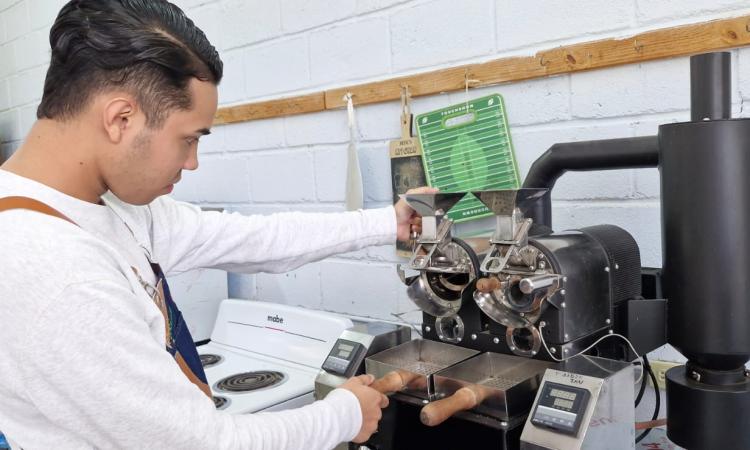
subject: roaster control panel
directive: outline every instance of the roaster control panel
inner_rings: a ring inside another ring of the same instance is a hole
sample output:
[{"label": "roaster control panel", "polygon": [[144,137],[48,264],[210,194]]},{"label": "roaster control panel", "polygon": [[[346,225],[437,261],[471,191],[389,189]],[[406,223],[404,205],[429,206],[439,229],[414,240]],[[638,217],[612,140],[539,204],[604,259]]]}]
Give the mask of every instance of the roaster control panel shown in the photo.
[{"label": "roaster control panel", "polygon": [[360,343],[343,339],[338,339],[321,367],[328,372],[347,377],[353,376],[360,365],[365,355],[366,351],[365,346]]},{"label": "roaster control panel", "polygon": [[546,381],[543,385],[531,420],[534,425],[545,427],[566,434],[576,436],[578,432],[589,401],[590,394],[587,389]]}]

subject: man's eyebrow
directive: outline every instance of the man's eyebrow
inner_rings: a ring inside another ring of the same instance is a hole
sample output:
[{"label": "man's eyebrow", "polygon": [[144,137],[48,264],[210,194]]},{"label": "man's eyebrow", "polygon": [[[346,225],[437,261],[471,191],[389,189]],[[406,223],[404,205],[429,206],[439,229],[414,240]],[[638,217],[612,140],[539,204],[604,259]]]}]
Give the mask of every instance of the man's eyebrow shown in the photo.
[{"label": "man's eyebrow", "polygon": [[197,134],[198,133],[205,136],[205,135],[209,135],[211,134],[211,130],[207,128],[205,128],[197,130]]}]

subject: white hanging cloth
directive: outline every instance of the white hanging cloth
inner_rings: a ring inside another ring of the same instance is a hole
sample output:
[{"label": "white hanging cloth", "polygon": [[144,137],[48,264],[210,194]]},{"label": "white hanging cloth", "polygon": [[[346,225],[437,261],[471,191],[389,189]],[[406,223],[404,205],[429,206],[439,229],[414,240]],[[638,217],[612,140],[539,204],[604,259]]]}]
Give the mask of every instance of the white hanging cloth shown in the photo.
[{"label": "white hanging cloth", "polygon": [[350,136],[347,152],[347,170],[345,200],[347,211],[353,211],[363,208],[363,190],[362,179],[357,150],[355,143],[356,137],[356,127],[353,101],[351,93],[347,93],[344,99],[347,103],[348,119],[348,124]]}]

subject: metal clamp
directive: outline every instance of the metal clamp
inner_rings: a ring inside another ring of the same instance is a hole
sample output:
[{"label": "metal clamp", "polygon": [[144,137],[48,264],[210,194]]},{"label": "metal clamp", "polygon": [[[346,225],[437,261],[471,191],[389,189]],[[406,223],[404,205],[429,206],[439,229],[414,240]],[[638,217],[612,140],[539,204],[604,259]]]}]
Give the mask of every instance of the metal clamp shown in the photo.
[{"label": "metal clamp", "polygon": [[431,266],[432,257],[438,247],[443,243],[451,241],[450,232],[453,221],[449,219],[445,219],[439,224],[435,238],[421,238],[417,240],[417,244],[409,263],[410,268],[416,270],[425,270]]},{"label": "metal clamp", "polygon": [[[481,272],[496,274],[502,272],[505,268],[507,263],[514,251],[521,247],[525,246],[528,241],[528,232],[532,223],[532,219],[524,219],[520,224],[513,239],[509,241],[492,239],[490,242],[492,244],[490,250],[485,257],[480,267]],[[506,249],[505,254],[502,253],[502,249]],[[503,256],[493,256],[500,253]]]}]

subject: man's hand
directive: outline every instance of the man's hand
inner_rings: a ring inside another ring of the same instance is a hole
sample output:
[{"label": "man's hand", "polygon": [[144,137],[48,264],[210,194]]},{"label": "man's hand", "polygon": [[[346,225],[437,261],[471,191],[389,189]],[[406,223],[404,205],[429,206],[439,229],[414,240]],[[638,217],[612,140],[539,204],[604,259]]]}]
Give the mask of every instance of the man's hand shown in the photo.
[{"label": "man's hand", "polygon": [[374,380],[373,375],[362,375],[351,378],[339,387],[351,391],[357,398],[360,404],[362,415],[362,425],[360,430],[353,440],[356,443],[362,443],[367,441],[373,433],[377,431],[378,423],[382,416],[381,409],[387,407],[389,402],[387,397],[369,386]]},{"label": "man's hand", "polygon": [[[403,198],[396,203],[395,208],[397,220],[397,239],[400,241],[409,241],[412,230],[421,234],[421,227],[422,219],[406,202]],[[428,187],[421,187],[408,190],[405,194],[426,194],[437,193],[439,189]]]}]

